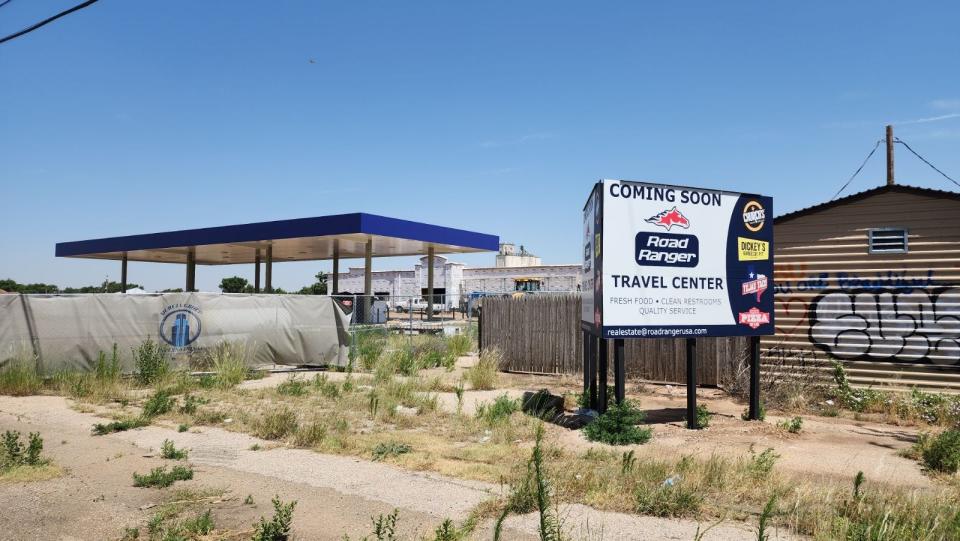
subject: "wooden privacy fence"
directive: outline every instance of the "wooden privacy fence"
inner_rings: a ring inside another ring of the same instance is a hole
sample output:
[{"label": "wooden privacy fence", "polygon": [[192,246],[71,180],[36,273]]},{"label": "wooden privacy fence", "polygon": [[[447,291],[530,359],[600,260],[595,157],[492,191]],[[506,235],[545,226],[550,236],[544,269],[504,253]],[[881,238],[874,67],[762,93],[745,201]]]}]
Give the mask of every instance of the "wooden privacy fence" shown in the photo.
[{"label": "wooden privacy fence", "polygon": [[[554,374],[582,374],[582,332],[580,328],[581,303],[579,294],[549,295],[534,295],[518,297],[492,297],[483,299],[481,336],[483,348],[497,348],[503,355],[503,369],[509,371]],[[625,369],[628,377],[660,382],[682,383],[686,381],[686,351],[683,339],[626,339],[625,344]],[[705,385],[718,385],[749,355],[749,339],[736,337],[697,339],[698,382]],[[609,355],[614,351],[610,346]]]}]

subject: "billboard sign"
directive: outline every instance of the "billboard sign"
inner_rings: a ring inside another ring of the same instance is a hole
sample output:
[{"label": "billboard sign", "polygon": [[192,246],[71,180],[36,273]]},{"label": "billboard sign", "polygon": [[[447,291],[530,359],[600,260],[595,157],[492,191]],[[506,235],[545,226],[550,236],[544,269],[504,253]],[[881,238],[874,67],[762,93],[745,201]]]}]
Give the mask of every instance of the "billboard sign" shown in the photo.
[{"label": "billboard sign", "polygon": [[618,180],[604,180],[596,184],[584,209],[584,259],[582,328],[604,338],[680,338],[722,336],[770,335],[774,334],[773,311],[773,289],[768,286],[773,275],[773,222],[772,198],[752,194]]}]

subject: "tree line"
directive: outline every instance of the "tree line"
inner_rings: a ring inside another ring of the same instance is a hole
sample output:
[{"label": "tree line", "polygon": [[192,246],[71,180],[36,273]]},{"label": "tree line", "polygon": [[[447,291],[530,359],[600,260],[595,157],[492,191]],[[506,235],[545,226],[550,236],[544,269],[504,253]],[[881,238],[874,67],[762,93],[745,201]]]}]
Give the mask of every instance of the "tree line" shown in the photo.
[{"label": "tree line", "polygon": [[[57,284],[35,283],[21,284],[12,279],[0,279],[0,290],[10,293],[35,294],[80,293],[116,293],[121,291],[121,283],[107,280],[100,284],[81,287],[74,287],[60,288]],[[295,293],[306,295],[327,295],[327,274],[323,272],[317,272],[314,283],[303,287],[299,290],[289,292],[280,288],[274,288],[272,293],[279,294]],[[222,279],[219,287],[223,293],[254,293],[254,286],[242,277],[234,276]],[[183,288],[162,289],[162,293],[183,292]],[[141,284],[127,283],[127,290],[142,288]]]}]

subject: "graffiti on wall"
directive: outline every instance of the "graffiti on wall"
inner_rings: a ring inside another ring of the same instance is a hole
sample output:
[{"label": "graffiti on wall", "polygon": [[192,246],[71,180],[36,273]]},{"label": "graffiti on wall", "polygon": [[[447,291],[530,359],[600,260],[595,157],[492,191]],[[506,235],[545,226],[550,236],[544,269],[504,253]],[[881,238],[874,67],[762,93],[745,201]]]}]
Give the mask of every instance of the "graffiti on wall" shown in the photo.
[{"label": "graffiti on wall", "polygon": [[809,338],[814,345],[839,359],[882,359],[906,362],[929,362],[941,365],[960,365],[960,287],[946,287],[935,289],[922,289],[915,287],[881,289],[870,288],[826,292],[814,299],[809,308],[808,316],[810,323]]}]

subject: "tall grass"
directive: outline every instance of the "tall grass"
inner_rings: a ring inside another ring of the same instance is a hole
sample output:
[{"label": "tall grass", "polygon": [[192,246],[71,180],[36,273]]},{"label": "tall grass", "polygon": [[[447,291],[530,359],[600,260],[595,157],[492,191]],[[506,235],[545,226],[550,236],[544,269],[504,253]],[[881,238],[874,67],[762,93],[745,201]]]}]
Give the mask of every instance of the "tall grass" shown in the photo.
[{"label": "tall grass", "polygon": [[464,377],[474,390],[490,390],[495,388],[498,381],[499,369],[503,357],[497,349],[486,349],[480,355],[476,363],[465,371]]},{"label": "tall grass", "polygon": [[25,396],[39,393],[43,386],[43,380],[38,372],[36,359],[23,355],[19,355],[13,358],[8,359],[0,371],[0,394],[16,396]]},{"label": "tall grass", "polygon": [[241,383],[245,380],[249,372],[248,363],[248,352],[246,344],[240,341],[224,341],[219,342],[205,352],[210,368],[214,373],[215,386],[222,389],[232,388]]}]

